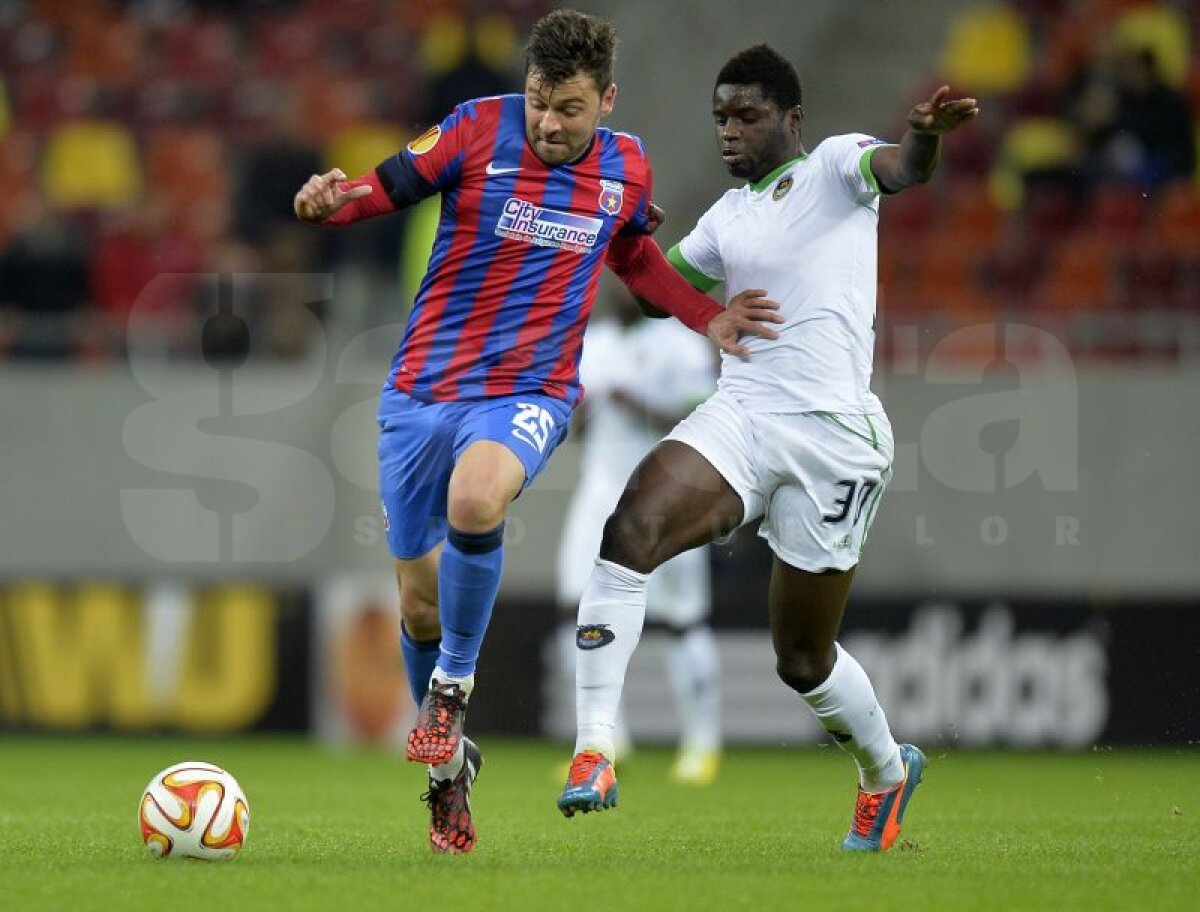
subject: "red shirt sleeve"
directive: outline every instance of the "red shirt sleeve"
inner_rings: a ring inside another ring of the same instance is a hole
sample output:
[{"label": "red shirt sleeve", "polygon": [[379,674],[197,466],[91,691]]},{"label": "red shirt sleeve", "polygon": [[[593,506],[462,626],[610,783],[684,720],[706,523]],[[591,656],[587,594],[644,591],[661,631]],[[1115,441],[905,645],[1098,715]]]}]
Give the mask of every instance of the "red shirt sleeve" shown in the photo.
[{"label": "red shirt sleeve", "polygon": [[656,243],[646,234],[618,235],[613,238],[607,251],[606,262],[609,267],[633,293],[702,335],[706,334],[708,323],[722,312],[722,308],[710,298],[698,291],[679,274],[666,258]]},{"label": "red shirt sleeve", "polygon": [[353,181],[342,182],[338,185],[343,190],[366,184],[372,185],[373,193],[352,201],[332,217],[318,224],[337,227],[394,211],[457,185],[471,140],[481,118],[494,118],[498,115],[500,102],[491,100],[463,102],[440,123],[410,142],[395,155],[381,162],[375,170]]}]

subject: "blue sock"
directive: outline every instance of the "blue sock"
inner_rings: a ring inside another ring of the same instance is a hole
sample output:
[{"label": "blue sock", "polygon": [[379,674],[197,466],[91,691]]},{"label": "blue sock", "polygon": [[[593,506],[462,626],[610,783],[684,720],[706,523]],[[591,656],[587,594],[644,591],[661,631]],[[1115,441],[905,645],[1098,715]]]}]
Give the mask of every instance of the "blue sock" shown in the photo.
[{"label": "blue sock", "polygon": [[420,705],[428,688],[429,679],[437,662],[440,650],[441,639],[420,642],[413,640],[402,624],[401,629],[401,647],[411,691],[416,705]]},{"label": "blue sock", "polygon": [[500,583],[503,559],[502,539],[504,523],[485,533],[465,533],[451,527],[440,559],[439,572],[439,611],[442,629],[441,649],[437,664],[439,670],[452,677],[466,677],[474,673],[483,637],[488,625]]}]

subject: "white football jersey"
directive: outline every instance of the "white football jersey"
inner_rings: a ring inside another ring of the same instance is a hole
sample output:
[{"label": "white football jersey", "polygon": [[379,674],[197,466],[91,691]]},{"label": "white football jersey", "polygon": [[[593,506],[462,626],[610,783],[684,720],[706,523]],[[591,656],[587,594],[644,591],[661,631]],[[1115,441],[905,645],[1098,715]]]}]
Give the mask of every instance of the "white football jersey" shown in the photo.
[{"label": "white football jersey", "polygon": [[865,414],[881,413],[883,407],[870,388],[875,334],[879,186],[870,169],[870,156],[884,143],[865,134],[848,134],[826,138],[811,153],[786,164],[754,184],[729,191],[704,214],[690,234],[671,251],[670,258],[692,283],[705,291],[724,281],[727,300],[745,289],[761,288],[779,305],[786,322],[772,327],[780,331],[777,341],[749,336],[743,341],[751,356],[745,359],[723,354],[719,388],[728,391],[750,411],[781,413],[820,411]]},{"label": "white football jersey", "polygon": [[[595,320],[586,330],[580,373],[585,392],[583,413],[587,419],[580,478],[565,521],[557,557],[557,599],[562,606],[577,605],[601,548],[602,529],[638,463],[664,437],[664,429],[652,426],[612,398],[613,391],[622,387],[657,411],[684,414],[714,393],[716,378],[714,350],[710,342],[673,319],[643,320],[625,329],[612,320]],[[707,616],[711,599],[707,550],[696,549],[673,558],[651,574],[647,599],[647,616],[685,629]]]},{"label": "white football jersey", "polygon": [[586,330],[579,374],[585,390],[586,426],[581,484],[614,490],[618,496],[638,462],[665,435],[663,429],[648,426],[644,421],[610,400],[612,390],[622,385],[632,389],[647,405],[664,412],[685,413],[712,394],[715,384],[715,364],[712,345],[708,340],[673,319],[654,320],[643,319],[627,329],[610,320],[595,321]]}]

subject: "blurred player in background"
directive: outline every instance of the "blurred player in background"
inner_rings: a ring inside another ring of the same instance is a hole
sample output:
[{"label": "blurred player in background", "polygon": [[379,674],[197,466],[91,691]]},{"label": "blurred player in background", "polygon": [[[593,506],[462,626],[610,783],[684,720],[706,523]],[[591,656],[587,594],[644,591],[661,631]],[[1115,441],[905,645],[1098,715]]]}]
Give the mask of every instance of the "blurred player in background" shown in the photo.
[{"label": "blurred player in background", "polygon": [[[644,319],[628,295],[612,295],[616,318],[593,321],[586,334],[579,375],[586,390],[582,411],[583,451],[580,479],[568,512],[558,556],[558,601],[570,623],[561,633],[566,668],[574,675],[576,645],[580,650],[602,646],[603,632],[576,628],[574,615],[599,551],[604,520],[612,512],[633,470],[654,444],[716,388],[714,351],[702,338],[675,321]],[[688,551],[660,566],[649,578],[646,619],[665,628],[670,636],[665,658],[680,727],[679,751],[671,776],[682,784],[711,784],[718,771],[721,744],[719,659],[713,634],[707,622],[711,601],[710,568],[707,548]],[[616,743],[629,742],[619,717]]]},{"label": "blurred player in background", "polygon": [[617,796],[612,735],[624,674],[643,627],[649,573],[672,557],[761,516],[760,532],[775,553],[767,607],[780,678],[803,697],[826,729],[859,766],[859,789],[853,821],[842,848],[853,851],[884,851],[892,845],[927,760],[915,746],[896,744],[866,673],[835,641],[861,550],[891,473],[894,446],[888,418],[869,385],[874,347],[878,198],[929,180],[938,162],[942,136],[979,114],[974,99],[949,100],[946,86],[910,111],[907,131],[897,146],[863,134],[832,136],[807,153],[801,139],[801,87],[795,68],[774,50],[761,44],[733,56],[716,77],[712,107],[721,156],[730,174],[749,183],[726,193],[667,256],[697,288],[763,286],[780,302],[785,322],[776,340],[750,340],[750,358],[725,355],[717,392],[668,435],[639,465],[604,531],[602,549],[579,606],[579,629],[604,629],[604,646],[578,652],[576,755],[558,805],[565,815],[613,806]]},{"label": "blurred player in background", "polygon": [[650,237],[651,169],[638,138],[598,127],[615,103],[615,31],[605,20],[559,10],[535,23],[526,51],[525,93],[465,101],[440,123],[356,181],[335,170],[310,178],[293,200],[298,218],[334,227],[389,213],[441,192],[441,214],[432,256],[381,396],[380,481],[389,548],[397,561],[402,616],[402,646],[413,694],[420,706],[408,744],[408,759],[429,764],[430,845],[439,853],[466,853],[476,842],[468,794],[482,762],[480,751],[461,732],[478,656],[499,586],[503,559],[503,527],[508,504],[538,475],[565,434],[580,391],[577,373],[580,346],[602,266],[607,263],[636,294],[735,352],[741,331],[774,334],[750,316],[771,320],[771,305],[749,292],[727,313],[679,278]]}]

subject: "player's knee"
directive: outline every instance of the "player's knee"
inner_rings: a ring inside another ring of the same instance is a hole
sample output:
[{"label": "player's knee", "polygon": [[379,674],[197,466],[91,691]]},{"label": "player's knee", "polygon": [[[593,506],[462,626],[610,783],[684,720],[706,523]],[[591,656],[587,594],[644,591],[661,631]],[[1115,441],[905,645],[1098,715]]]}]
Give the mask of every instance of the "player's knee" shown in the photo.
[{"label": "player's knee", "polygon": [[664,523],[653,517],[634,511],[624,511],[619,509],[609,517],[605,525],[600,553],[601,557],[638,572],[649,573],[667,559],[663,556],[667,548],[664,532]]},{"label": "player's knee", "polygon": [[462,484],[451,488],[448,500],[448,519],[451,526],[464,532],[477,533],[490,531],[503,522],[508,502],[508,498],[505,493],[497,491],[490,484]]},{"label": "player's knee", "polygon": [[820,686],[829,676],[832,671],[835,658],[835,651],[831,649],[827,651],[787,650],[780,651],[777,656],[777,674],[786,685],[799,693],[808,693]]}]

